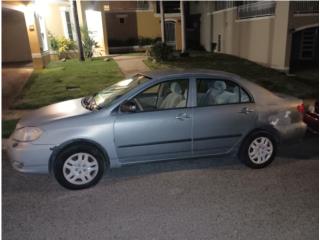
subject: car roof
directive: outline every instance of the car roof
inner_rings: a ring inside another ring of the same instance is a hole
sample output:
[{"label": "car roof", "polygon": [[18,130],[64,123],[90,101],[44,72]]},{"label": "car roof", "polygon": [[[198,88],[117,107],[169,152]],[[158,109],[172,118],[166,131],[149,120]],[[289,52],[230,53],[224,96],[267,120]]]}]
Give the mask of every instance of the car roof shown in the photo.
[{"label": "car roof", "polygon": [[204,69],[190,69],[186,70],[172,69],[167,69],[165,70],[159,70],[149,71],[141,73],[141,74],[146,76],[152,79],[157,79],[167,77],[180,76],[205,75],[209,75],[213,77],[231,78],[232,79],[237,80],[241,78],[237,75],[231,73],[220,71]]}]

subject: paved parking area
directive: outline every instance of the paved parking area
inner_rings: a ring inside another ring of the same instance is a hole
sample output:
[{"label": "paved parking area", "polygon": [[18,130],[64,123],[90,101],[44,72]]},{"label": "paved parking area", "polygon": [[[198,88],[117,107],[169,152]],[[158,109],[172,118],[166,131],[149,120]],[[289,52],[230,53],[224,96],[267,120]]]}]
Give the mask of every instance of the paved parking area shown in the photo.
[{"label": "paved parking area", "polygon": [[68,191],[59,186],[52,177],[41,175],[23,175],[13,171],[5,155],[3,159],[3,220],[3,239],[111,239],[164,240],[173,239],[247,239],[278,239],[285,240],[318,239],[318,137],[308,136],[303,142],[284,147],[272,165],[265,169],[253,170],[247,168],[233,158],[217,159],[200,159],[162,163],[144,164],[118,169],[110,170],[98,185],[91,189],[80,191]]}]

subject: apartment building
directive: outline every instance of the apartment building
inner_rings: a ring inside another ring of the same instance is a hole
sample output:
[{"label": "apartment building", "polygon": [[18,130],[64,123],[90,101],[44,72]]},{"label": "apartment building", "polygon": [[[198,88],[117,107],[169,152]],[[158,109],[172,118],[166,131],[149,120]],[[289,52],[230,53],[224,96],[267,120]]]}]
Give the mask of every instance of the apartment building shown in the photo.
[{"label": "apartment building", "polygon": [[211,51],[229,54],[244,58],[272,68],[288,72],[289,70],[301,65],[318,65],[319,29],[318,9],[320,4],[316,1],[213,1],[209,2],[191,3],[192,14],[201,14],[201,25],[200,29],[201,33],[201,43],[207,51]]},{"label": "apartment building", "polygon": [[[46,66],[50,60],[56,60],[57,56],[55,52],[50,49],[49,39],[49,35],[53,35],[57,37],[63,37],[77,41],[77,36],[75,28],[73,5],[73,0],[57,0],[53,1],[39,0],[31,1],[2,1],[2,15],[3,39],[2,46],[4,63],[32,61],[35,68],[41,68]],[[152,1],[86,1],[76,0],[77,12],[80,26],[88,29],[92,38],[98,43],[98,47],[94,52],[96,56],[105,56],[118,47],[122,47],[126,46],[133,47],[139,43],[139,40],[153,40],[162,36],[161,29],[160,2]],[[180,1],[169,1],[163,3],[165,22],[165,35],[167,43],[177,50],[182,49],[181,32]]]}]

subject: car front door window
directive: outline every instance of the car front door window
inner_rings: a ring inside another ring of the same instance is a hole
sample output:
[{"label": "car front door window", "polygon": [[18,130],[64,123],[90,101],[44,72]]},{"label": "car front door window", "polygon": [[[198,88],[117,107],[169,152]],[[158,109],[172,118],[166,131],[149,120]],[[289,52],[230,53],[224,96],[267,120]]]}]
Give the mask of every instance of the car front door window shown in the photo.
[{"label": "car front door window", "polygon": [[173,80],[160,83],[149,88],[140,93],[132,99],[137,103],[140,112],[153,111],[168,109],[184,108],[187,106],[188,90],[188,79],[183,79],[181,80]]}]

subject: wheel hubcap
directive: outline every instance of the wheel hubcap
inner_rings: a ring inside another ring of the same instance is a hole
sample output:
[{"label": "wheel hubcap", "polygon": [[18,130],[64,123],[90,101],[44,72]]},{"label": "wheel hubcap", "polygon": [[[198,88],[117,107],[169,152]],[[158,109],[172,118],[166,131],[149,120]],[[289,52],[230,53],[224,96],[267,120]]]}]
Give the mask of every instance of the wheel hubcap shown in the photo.
[{"label": "wheel hubcap", "polygon": [[95,157],[90,154],[86,153],[76,153],[69,157],[65,162],[63,166],[63,174],[66,180],[71,183],[73,184],[80,185],[85,184],[93,180],[96,176],[97,175],[99,166],[98,167],[98,162]]},{"label": "wheel hubcap", "polygon": [[262,164],[269,160],[272,155],[273,151],[273,145],[270,139],[266,137],[258,137],[260,138],[256,138],[250,145],[248,150],[248,154],[251,161],[256,164]]}]

